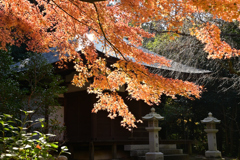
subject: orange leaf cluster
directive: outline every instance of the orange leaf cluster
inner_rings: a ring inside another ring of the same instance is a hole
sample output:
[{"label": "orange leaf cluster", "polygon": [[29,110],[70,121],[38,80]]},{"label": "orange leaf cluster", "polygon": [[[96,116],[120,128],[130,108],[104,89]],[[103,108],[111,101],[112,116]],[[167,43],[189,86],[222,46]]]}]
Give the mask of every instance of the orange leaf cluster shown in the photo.
[{"label": "orange leaf cluster", "polygon": [[228,44],[224,41],[221,40],[220,35],[221,31],[220,30],[216,25],[207,23],[205,27],[203,27],[200,29],[195,29],[195,33],[191,33],[194,35],[203,43],[206,43],[204,50],[209,53],[208,58],[212,58],[214,59],[218,58],[218,59],[235,57],[240,55],[240,50],[235,49],[233,48]]},{"label": "orange leaf cluster", "polygon": [[[125,85],[131,97],[137,100],[141,99],[150,104],[159,104],[161,95],[165,94],[173,97],[177,94],[190,98],[194,96],[199,98],[202,88],[189,82],[184,82],[180,80],[168,79],[158,75],[150,73],[142,64],[150,64],[169,65],[166,59],[144,52],[136,48],[136,46],[141,46],[143,37],[151,37],[155,35],[146,32],[141,28],[141,24],[147,22],[160,20],[165,23],[167,29],[175,32],[182,28],[184,19],[192,19],[195,13],[208,13],[212,14],[214,18],[220,18],[226,21],[240,21],[240,16],[238,0],[166,0],[123,0],[114,5],[108,5],[110,1],[105,1],[94,3],[88,3],[77,0],[37,0],[34,4],[27,0],[5,0],[0,2],[0,31],[1,40],[0,49],[6,49],[6,45],[19,45],[26,42],[29,50],[37,52],[47,52],[52,47],[56,47],[62,58],[74,60],[76,70],[80,73],[74,76],[73,82],[76,86],[83,87],[90,77],[94,79],[87,92],[97,94],[99,98],[98,102],[95,106],[93,111],[104,109],[110,112],[110,117],[115,117],[116,114],[123,116],[123,125],[131,127],[135,127],[135,118],[128,110],[122,99],[116,94],[120,86]],[[214,58],[226,58],[239,55],[239,51],[230,47],[228,44],[220,39],[220,31],[216,25],[208,23],[200,27],[195,27],[193,35],[206,44],[205,50],[209,53],[209,57]],[[94,34],[94,37],[106,45],[109,53],[113,53],[121,59],[110,67],[107,67],[107,63],[105,59],[98,58],[95,47],[86,35],[88,33]],[[85,55],[87,63],[83,63],[80,54],[74,50],[80,46],[75,39],[80,39],[82,46],[81,54]],[[128,38],[129,42],[124,41],[124,38]],[[68,53],[70,57],[64,55]]]}]

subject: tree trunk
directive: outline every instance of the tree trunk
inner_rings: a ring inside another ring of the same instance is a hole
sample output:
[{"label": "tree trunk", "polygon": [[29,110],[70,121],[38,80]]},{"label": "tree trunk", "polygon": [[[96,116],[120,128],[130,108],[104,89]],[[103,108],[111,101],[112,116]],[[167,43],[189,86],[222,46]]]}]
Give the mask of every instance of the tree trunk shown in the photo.
[{"label": "tree trunk", "polygon": [[46,105],[45,108],[45,129],[44,130],[45,134],[47,134],[49,130],[49,106]]}]

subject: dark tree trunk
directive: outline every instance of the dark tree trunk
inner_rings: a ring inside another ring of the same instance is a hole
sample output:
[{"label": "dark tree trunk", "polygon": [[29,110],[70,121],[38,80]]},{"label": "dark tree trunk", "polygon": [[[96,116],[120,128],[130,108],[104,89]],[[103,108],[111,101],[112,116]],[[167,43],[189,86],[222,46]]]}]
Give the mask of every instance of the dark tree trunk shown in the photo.
[{"label": "dark tree trunk", "polygon": [[46,135],[49,131],[49,106],[46,105],[45,108],[45,128],[44,131]]}]

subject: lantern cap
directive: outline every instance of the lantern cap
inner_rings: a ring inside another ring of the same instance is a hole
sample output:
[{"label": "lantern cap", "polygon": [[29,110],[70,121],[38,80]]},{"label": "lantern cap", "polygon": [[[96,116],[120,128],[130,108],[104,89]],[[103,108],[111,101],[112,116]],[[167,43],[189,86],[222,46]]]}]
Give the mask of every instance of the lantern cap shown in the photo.
[{"label": "lantern cap", "polygon": [[158,115],[155,111],[155,108],[151,108],[151,112],[148,114],[146,114],[143,118],[142,116],[143,120],[161,120],[165,118],[163,117],[159,114]]},{"label": "lantern cap", "polygon": [[218,118],[213,117],[211,112],[209,112],[208,115],[209,116],[204,119],[200,121],[202,122],[200,123],[219,123],[222,121],[217,119]]}]

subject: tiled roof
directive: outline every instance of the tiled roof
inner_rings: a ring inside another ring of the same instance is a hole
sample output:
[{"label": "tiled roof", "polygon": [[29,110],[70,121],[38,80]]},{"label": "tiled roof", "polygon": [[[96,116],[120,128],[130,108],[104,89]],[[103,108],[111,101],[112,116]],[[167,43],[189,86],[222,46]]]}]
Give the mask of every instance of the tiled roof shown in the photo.
[{"label": "tiled roof", "polygon": [[[193,73],[197,74],[202,73],[211,73],[211,71],[207,70],[199,69],[192,67],[176,62],[172,60],[170,60],[171,67],[163,66],[161,66],[157,64],[153,64],[149,65],[150,64],[142,63],[142,64],[149,67],[159,69],[172,71],[186,73]],[[103,52],[104,52],[103,47],[104,45],[100,42],[98,42],[94,41],[94,44],[97,50]],[[164,57],[160,55],[145,48],[141,47],[136,47],[144,52],[156,55],[157,56],[162,57]],[[116,54],[111,54],[110,52],[110,56],[117,58],[120,58],[115,55]],[[133,61],[135,60],[133,59],[132,59]]]},{"label": "tiled roof", "polygon": [[[164,66],[160,66],[157,64],[151,64],[151,65],[143,63],[142,64],[149,67],[157,69],[173,71],[177,72],[186,73],[193,73],[197,74],[202,73],[208,73],[212,72],[208,70],[199,69],[182,64],[171,60],[171,67]],[[59,61],[58,53],[56,52],[56,48],[50,48],[51,51],[47,53],[42,53],[43,57],[45,57],[49,64],[50,63],[54,63],[58,61]],[[103,47],[104,49],[104,44],[100,42],[93,41],[94,45],[95,45],[96,49],[97,50],[104,53]],[[136,48],[140,49],[145,52],[148,53],[156,55],[160,57],[164,57],[160,55],[146,49],[142,47],[138,47]],[[19,71],[20,70],[23,70],[23,65],[20,64],[20,62],[16,64],[13,66],[18,66]],[[120,58],[116,56],[115,55],[115,54],[111,54],[109,55],[116,58]],[[25,61],[26,64],[29,59],[28,59],[27,59],[23,61]],[[133,61],[135,60],[133,59],[132,59]],[[79,48],[81,48],[80,46]]]}]

